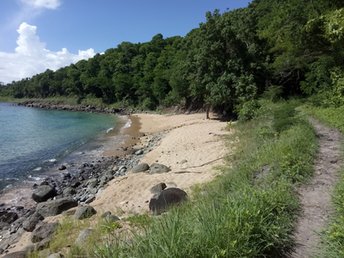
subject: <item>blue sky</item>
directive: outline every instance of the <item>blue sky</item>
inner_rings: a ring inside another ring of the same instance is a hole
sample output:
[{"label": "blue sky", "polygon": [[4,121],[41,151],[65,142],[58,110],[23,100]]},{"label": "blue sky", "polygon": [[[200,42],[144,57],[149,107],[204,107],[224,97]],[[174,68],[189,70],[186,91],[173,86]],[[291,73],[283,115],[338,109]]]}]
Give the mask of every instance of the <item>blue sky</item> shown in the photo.
[{"label": "blue sky", "polygon": [[[0,81],[6,82],[32,75],[48,68],[53,70],[84,58],[89,58],[95,53],[102,52],[111,47],[115,47],[123,41],[138,42],[147,42],[157,33],[161,33],[166,37],[177,35],[184,35],[192,29],[198,27],[199,23],[204,21],[206,11],[212,11],[217,8],[222,11],[248,6],[248,0],[165,0],[0,0]],[[35,59],[40,64],[34,69],[26,68],[22,73],[19,69],[17,75],[5,75],[14,69],[18,69],[15,64],[9,70],[5,62],[21,64],[28,62],[31,66],[35,66]],[[36,53],[33,59],[28,57],[33,57],[32,53]],[[17,59],[21,59],[20,63]]]}]

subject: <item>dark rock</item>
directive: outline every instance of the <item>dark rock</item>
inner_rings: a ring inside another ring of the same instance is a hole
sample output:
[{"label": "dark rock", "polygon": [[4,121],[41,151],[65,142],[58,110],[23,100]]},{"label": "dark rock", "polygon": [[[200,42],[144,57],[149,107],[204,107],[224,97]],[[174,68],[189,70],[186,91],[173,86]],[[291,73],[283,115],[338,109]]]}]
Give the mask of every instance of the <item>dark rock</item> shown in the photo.
[{"label": "dark rock", "polygon": [[168,167],[162,164],[157,163],[153,163],[150,167],[150,169],[149,173],[153,174],[158,173],[165,173],[170,171],[171,169]]},{"label": "dark rock", "polygon": [[43,240],[50,239],[57,229],[59,225],[58,223],[43,223],[32,232],[31,239],[33,243],[37,243],[42,241]]},{"label": "dark rock", "polygon": [[1,211],[0,214],[0,222],[11,224],[12,223],[16,220],[18,219],[18,214],[14,212],[8,211]]},{"label": "dark rock", "polygon": [[36,212],[35,213],[31,215],[28,219],[23,222],[23,228],[25,231],[32,232],[35,228],[38,223],[45,218],[40,214]]},{"label": "dark rock", "polygon": [[88,218],[96,214],[96,210],[91,206],[81,206],[79,207],[78,207],[74,215],[74,218],[79,220]]},{"label": "dark rock", "polygon": [[88,204],[94,201],[95,199],[95,195],[91,195],[93,194],[89,195],[89,196],[85,201],[86,204]]},{"label": "dark rock", "polygon": [[45,217],[58,215],[64,211],[77,206],[78,204],[77,202],[72,199],[68,198],[62,198],[58,199],[41,203],[38,204],[36,209],[38,213]]},{"label": "dark rock", "polygon": [[58,169],[59,170],[65,170],[67,168],[66,165],[62,164]]},{"label": "dark rock", "polygon": [[137,173],[146,171],[150,169],[149,165],[146,163],[141,163],[137,165],[132,169],[133,174],[134,173]]},{"label": "dark rock", "polygon": [[41,185],[34,190],[32,194],[32,199],[37,202],[42,202],[46,201],[51,198],[55,196],[56,196],[56,190],[52,187],[49,185]]},{"label": "dark rock", "polygon": [[167,188],[166,184],[164,183],[160,183],[154,186],[150,189],[150,192],[154,194],[158,194],[162,192],[161,191]]},{"label": "dark rock", "polygon": [[151,198],[151,199],[149,203],[149,208],[154,214],[158,215],[165,211],[172,205],[180,203],[186,200],[187,200],[187,196],[186,192],[178,188],[169,188],[162,190],[161,193],[157,194]]},{"label": "dark rock", "polygon": [[15,252],[4,255],[3,258],[26,258],[27,256],[27,252],[23,251],[17,251],[19,252]]},{"label": "dark rock", "polygon": [[94,230],[89,228],[87,229],[85,229],[80,232],[75,242],[76,245],[83,245],[85,242],[93,232]]}]

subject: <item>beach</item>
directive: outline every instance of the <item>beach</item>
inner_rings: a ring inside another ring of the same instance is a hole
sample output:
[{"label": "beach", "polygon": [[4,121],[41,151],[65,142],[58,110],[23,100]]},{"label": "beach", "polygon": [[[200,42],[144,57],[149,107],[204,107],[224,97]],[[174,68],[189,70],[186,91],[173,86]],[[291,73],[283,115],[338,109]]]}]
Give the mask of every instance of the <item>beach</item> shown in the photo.
[{"label": "beach", "polygon": [[[231,147],[226,144],[225,138],[232,133],[227,127],[227,122],[219,121],[214,115],[212,119],[205,119],[205,113],[185,114],[143,114],[131,114],[126,120],[131,122],[119,132],[123,136],[120,145],[107,144],[108,148],[104,149],[103,156],[111,161],[113,157],[131,161],[126,163],[126,172],[119,176],[115,175],[125,166],[108,163],[108,166],[113,166],[114,176],[111,180],[107,181],[105,185],[98,189],[94,197],[88,204],[95,208],[98,214],[90,219],[95,221],[105,212],[109,212],[122,218],[137,214],[150,214],[148,204],[152,195],[151,188],[160,183],[164,183],[169,187],[177,187],[183,189],[192,199],[192,188],[197,185],[209,182],[221,173],[220,169],[225,163],[225,157],[231,153]],[[163,164],[169,168],[170,172],[153,174],[145,172],[134,173],[131,168],[140,163],[146,163],[150,166],[154,163]],[[16,242],[7,248],[8,252],[14,252],[22,250],[32,245],[29,232],[23,232]],[[60,221],[65,215],[61,214],[56,216],[46,217],[43,221],[48,222]]]}]

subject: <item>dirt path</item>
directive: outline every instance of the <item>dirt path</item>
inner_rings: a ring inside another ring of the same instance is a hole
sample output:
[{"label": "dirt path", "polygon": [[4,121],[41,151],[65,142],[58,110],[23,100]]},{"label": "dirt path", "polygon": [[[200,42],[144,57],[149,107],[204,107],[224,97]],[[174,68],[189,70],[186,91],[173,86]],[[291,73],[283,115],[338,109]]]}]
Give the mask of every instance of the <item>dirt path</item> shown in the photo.
[{"label": "dirt path", "polygon": [[315,163],[315,171],[314,176],[309,183],[299,189],[300,198],[303,210],[298,222],[295,235],[296,247],[291,257],[296,258],[304,258],[313,257],[317,254],[319,254],[319,248],[321,240],[319,233],[325,228],[332,211],[331,199],[331,195],[338,178],[338,170],[343,165],[343,161],[341,159],[341,146],[342,136],[338,131],[325,126],[313,119],[309,119],[314,127],[319,140],[319,144],[320,146]]}]

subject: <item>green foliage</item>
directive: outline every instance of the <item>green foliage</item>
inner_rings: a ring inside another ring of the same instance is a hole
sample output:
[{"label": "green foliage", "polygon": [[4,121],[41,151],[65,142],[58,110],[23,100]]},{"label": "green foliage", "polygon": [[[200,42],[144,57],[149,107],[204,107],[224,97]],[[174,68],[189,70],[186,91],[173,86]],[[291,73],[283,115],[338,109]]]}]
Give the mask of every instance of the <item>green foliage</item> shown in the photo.
[{"label": "green foliage", "polygon": [[258,110],[260,106],[258,101],[256,100],[252,100],[243,103],[238,112],[238,116],[239,120],[244,121],[250,120],[254,118],[256,116],[257,110]]},{"label": "green foliage", "polygon": [[[242,107],[246,110],[260,94],[270,94],[269,99],[301,94],[311,95],[319,94],[318,100],[330,98],[326,105],[337,105],[341,101],[338,97],[338,88],[341,84],[339,78],[343,72],[344,47],[343,42],[344,28],[344,4],[338,0],[332,1],[326,0],[310,1],[288,0],[284,1],[272,0],[254,0],[247,8],[221,13],[217,10],[206,13],[206,21],[183,37],[164,38],[161,34],[154,35],[150,41],[145,43],[122,42],[115,48],[109,49],[103,54],[98,54],[87,61],[83,60],[55,71],[48,70],[43,73],[1,87],[0,95],[18,98],[28,98],[77,97],[81,102],[90,99],[99,99],[103,104],[136,107],[144,109],[154,109],[178,105],[190,109],[197,109],[209,107],[220,113],[237,116]],[[244,115],[248,118],[253,115]]]}]

